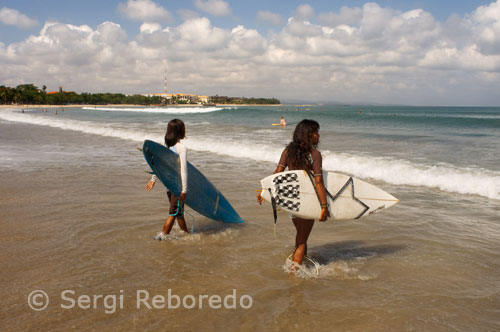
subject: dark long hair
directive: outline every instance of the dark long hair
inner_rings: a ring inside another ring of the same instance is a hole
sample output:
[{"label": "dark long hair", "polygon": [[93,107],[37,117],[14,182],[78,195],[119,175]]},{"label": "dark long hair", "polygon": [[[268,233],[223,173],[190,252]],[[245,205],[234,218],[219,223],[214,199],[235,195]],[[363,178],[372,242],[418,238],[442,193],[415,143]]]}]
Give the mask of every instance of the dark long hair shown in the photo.
[{"label": "dark long hair", "polygon": [[288,159],[290,164],[297,168],[307,168],[310,164],[309,159],[309,155],[313,149],[317,147],[312,141],[312,134],[319,131],[319,123],[313,120],[305,119],[298,123],[296,127],[293,135],[293,139],[287,147],[288,151]]},{"label": "dark long hair", "polygon": [[174,119],[168,122],[167,131],[165,137],[165,143],[167,147],[169,147],[173,146],[182,139],[185,138],[185,126],[183,121],[178,119]]}]

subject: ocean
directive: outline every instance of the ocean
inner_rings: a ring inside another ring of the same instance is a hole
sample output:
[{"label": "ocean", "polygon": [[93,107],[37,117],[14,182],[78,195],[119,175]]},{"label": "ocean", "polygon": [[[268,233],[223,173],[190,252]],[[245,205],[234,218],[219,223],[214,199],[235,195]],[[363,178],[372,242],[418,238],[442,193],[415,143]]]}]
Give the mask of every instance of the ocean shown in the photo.
[{"label": "ocean", "polygon": [[[4,308],[0,314],[3,330],[67,330],[68,325],[78,330],[282,331],[500,331],[500,108],[376,106],[280,106],[265,107],[75,107],[40,109],[0,110],[0,154],[1,258],[4,268],[0,273]],[[276,240],[273,235],[273,219],[270,204],[258,205],[255,200],[260,179],[272,173],[284,147],[291,140],[295,124],[306,118],[320,122],[320,147],[324,169],[355,176],[378,186],[400,199],[400,203],[387,211],[354,221],[316,223],[309,239],[309,256],[319,265],[306,264],[295,276],[289,276],[286,258],[293,250],[295,231],[286,213],[279,213]],[[225,195],[246,222],[242,225],[229,225],[208,220],[188,209],[187,224],[194,234],[184,235],[176,228],[168,241],[151,240],[160,231],[169,209],[161,183],[149,193],[143,189],[149,178],[149,168],[138,148],[146,138],[162,143],[168,121],[178,117],[186,123],[188,158]],[[195,308],[156,308],[136,307],[140,290],[166,297],[171,293],[198,300]],[[199,295],[226,297],[234,291],[243,300],[236,308],[200,306]],[[35,311],[27,302],[33,290],[43,290],[51,299],[45,310]],[[103,295],[86,307],[65,308],[71,303],[61,292],[73,289],[72,297]],[[105,295],[123,300],[122,307],[106,310]],[[288,123],[285,128],[270,126],[283,116]]]}]

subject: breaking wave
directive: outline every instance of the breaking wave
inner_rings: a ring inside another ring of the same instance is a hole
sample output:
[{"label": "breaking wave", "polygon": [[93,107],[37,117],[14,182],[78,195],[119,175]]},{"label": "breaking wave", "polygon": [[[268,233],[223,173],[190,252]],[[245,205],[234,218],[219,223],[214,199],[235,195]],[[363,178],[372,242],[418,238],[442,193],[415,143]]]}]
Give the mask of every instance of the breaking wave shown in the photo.
[{"label": "breaking wave", "polygon": [[[323,166],[325,170],[336,171],[351,174],[360,178],[380,180],[395,185],[420,186],[439,189],[444,191],[465,194],[472,194],[500,200],[500,172],[478,168],[472,168],[456,167],[452,165],[442,165],[418,164],[405,160],[383,157],[373,157],[323,151]],[[46,126],[85,133],[142,142],[146,139],[157,141],[162,141],[162,135],[157,133],[150,133],[131,128],[130,129],[120,128],[94,122],[63,119],[43,116],[38,116],[5,110],[0,113],[0,119],[7,121],[18,122]],[[282,146],[256,143],[249,138],[245,140],[231,140],[231,138],[191,136],[185,140],[186,146],[191,150],[207,152],[239,158],[276,163],[282,151]]]},{"label": "breaking wave", "polygon": [[149,113],[153,113],[176,114],[188,114],[205,113],[209,113],[223,110],[226,108],[220,107],[195,107],[187,106],[185,107],[168,107],[160,108],[162,107],[153,108],[149,107],[137,108],[131,108],[109,107],[82,107],[82,109],[87,110],[105,111],[116,112],[126,112]]}]

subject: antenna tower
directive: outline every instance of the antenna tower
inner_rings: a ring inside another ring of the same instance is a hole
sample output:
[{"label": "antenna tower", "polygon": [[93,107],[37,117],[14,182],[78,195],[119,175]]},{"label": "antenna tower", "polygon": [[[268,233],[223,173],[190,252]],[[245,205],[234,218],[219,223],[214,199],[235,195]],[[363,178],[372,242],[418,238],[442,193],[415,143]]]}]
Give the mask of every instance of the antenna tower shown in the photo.
[{"label": "antenna tower", "polygon": [[167,94],[167,71],[166,66],[165,64],[164,75],[164,93]]}]

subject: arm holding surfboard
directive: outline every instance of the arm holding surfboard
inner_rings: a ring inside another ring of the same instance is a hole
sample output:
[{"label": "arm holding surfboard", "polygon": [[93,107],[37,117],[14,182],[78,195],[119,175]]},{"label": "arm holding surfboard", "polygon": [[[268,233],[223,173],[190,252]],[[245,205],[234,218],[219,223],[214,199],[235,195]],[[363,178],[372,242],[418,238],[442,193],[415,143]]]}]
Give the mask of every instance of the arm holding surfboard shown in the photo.
[{"label": "arm holding surfboard", "polygon": [[[185,138],[185,125],[182,120],[174,119],[168,123],[167,130],[165,137],[165,146],[178,155],[182,191],[177,198],[167,187],[167,194],[170,204],[169,215],[164,224],[163,229],[154,239],[163,239],[168,234],[169,234],[176,220],[179,226],[184,232],[189,233],[184,217],[184,202],[186,199],[186,195],[188,186],[187,175],[187,151],[185,146],[179,141]],[[154,187],[156,180],[156,175],[154,173],[145,190],[149,191]]]},{"label": "arm holding surfboard", "polygon": [[[323,181],[322,162],[321,154],[317,149],[319,142],[319,125],[317,121],[304,119],[295,128],[292,141],[283,151],[277,167],[274,173],[282,173],[287,166],[291,171],[299,172],[312,180],[312,185],[316,194],[316,201],[312,201],[305,205],[315,206],[319,205],[320,209],[320,214],[318,220],[325,221],[329,216],[325,185]],[[284,172],[283,175],[274,176],[273,179],[269,185],[261,182],[263,188],[267,188],[268,192],[259,193],[257,197],[257,202],[262,203],[263,200],[262,193],[270,199],[273,205],[273,212],[276,205],[285,206],[290,210],[290,215],[297,232],[295,240],[295,249],[293,254],[292,261],[297,264],[301,264],[307,253],[307,241],[313,226],[315,218],[307,219],[296,215],[294,211],[299,211],[301,206],[297,199],[301,195],[300,186],[296,184],[298,175],[288,172]],[[281,194],[273,196],[271,187],[279,189]]]},{"label": "arm holding surfboard", "polygon": [[[318,176],[314,176],[314,183],[316,187],[316,191],[320,200],[321,208],[321,212],[319,221],[324,222],[330,215],[328,208],[327,200],[326,195],[326,189],[324,183],[322,174]],[[261,205],[265,202],[264,198],[260,195],[263,193],[261,189],[257,195],[257,202]],[[286,167],[279,164],[273,174],[280,173],[284,171]]]},{"label": "arm holding surfboard", "polygon": [[[318,150],[315,149],[313,153],[314,155],[314,162],[312,167],[314,172],[313,176],[314,178],[314,183],[316,192],[321,205],[321,212],[319,220],[320,222],[324,222],[330,215],[328,208],[326,190],[323,179],[322,168],[322,157]],[[283,172],[287,166],[287,148],[282,153],[279,164],[273,173],[274,174]],[[257,202],[261,204],[266,201],[261,196],[262,191],[259,191],[257,198]],[[318,135],[318,141],[319,139],[319,133]]]},{"label": "arm holding surfboard", "polygon": [[148,192],[152,190],[156,182],[156,175],[153,174],[151,179],[147,184],[145,187],[146,191],[148,191]]},{"label": "arm holding surfboard", "polygon": [[323,179],[323,175],[319,175],[315,175],[314,178],[314,183],[317,191],[321,206],[321,212],[319,221],[322,222],[326,221],[328,217],[330,217],[326,195],[326,190]]},{"label": "arm holding surfboard", "polygon": [[[187,190],[187,173],[188,175],[187,168],[187,149],[182,143],[178,142],[175,146],[177,152],[179,156],[180,164],[181,181],[182,185],[182,191],[179,197],[179,201],[184,201],[186,196]],[[155,174],[153,174],[150,181],[148,183],[145,188],[148,191],[152,190],[156,182],[157,178]]]},{"label": "arm holding surfboard", "polygon": [[187,190],[187,182],[188,184],[187,175],[188,175],[187,168],[187,150],[185,146],[181,143],[180,142],[175,145],[177,152],[179,156],[180,164],[180,170],[181,176],[182,190],[180,195],[179,198],[180,201],[185,201]]}]

